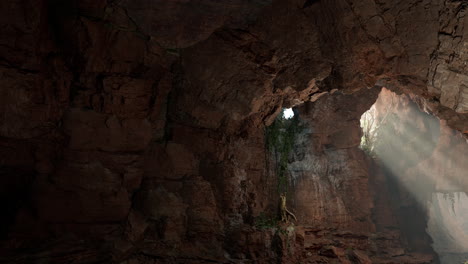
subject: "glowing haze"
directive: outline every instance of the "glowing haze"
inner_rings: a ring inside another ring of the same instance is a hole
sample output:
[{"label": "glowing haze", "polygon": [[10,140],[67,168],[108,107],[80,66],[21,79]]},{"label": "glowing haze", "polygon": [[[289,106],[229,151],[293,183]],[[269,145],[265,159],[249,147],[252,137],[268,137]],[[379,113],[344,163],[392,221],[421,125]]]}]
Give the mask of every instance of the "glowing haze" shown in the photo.
[{"label": "glowing haze", "polygon": [[468,197],[466,193],[468,189],[468,145],[466,139],[459,133],[450,129],[445,122],[423,111],[406,95],[400,96],[384,88],[373,107],[361,117],[361,125],[364,134],[361,147],[376,158],[379,164],[387,170],[386,175],[397,183],[397,188],[393,190],[401,208],[417,205],[425,212],[428,225],[426,230],[433,239],[433,248],[439,254],[442,264],[449,263],[462,263],[468,259]]}]

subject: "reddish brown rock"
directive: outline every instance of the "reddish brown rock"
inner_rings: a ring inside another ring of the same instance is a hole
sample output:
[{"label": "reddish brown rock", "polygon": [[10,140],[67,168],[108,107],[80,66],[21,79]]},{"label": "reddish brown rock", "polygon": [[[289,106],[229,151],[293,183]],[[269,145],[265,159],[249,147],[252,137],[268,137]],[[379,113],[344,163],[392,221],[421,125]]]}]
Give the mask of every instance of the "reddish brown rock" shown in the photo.
[{"label": "reddish brown rock", "polygon": [[[302,0],[280,1],[76,1],[8,0],[0,3],[0,194],[6,209],[1,234],[0,263],[25,263],[40,259],[60,263],[72,262],[81,263],[169,263],[238,262],[273,263],[323,262],[426,263],[433,259],[433,252],[409,252],[397,221],[397,212],[389,205],[391,196],[382,173],[357,147],[360,141],[359,116],[375,102],[378,89],[366,89],[377,84],[409,96],[458,131],[467,133],[465,74],[466,5],[461,1],[368,1],[342,0],[324,1]],[[302,132],[289,167],[294,180],[294,191],[289,194],[288,205],[299,217],[295,231],[288,229],[286,235],[255,228],[255,220],[262,212],[275,216],[278,203],[277,181],[265,145],[264,128],[271,124],[282,108],[301,105],[299,114],[308,128]],[[458,143],[447,148],[444,140],[434,155],[453,149],[455,153],[465,153]],[[438,168],[444,168],[428,158],[427,163]],[[428,240],[418,240],[422,246],[429,246]]]}]

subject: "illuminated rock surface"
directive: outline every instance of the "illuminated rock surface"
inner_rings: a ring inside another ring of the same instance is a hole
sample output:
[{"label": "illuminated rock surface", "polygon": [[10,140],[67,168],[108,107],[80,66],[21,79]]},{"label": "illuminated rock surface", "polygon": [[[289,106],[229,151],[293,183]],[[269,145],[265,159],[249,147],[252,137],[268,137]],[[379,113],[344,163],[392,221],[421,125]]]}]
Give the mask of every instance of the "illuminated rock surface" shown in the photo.
[{"label": "illuminated rock surface", "polygon": [[[433,215],[446,214],[448,209],[437,193],[468,191],[466,176],[453,186],[445,182],[465,170],[433,161],[466,151],[466,147],[445,137],[446,133],[468,133],[467,99],[467,6],[464,1],[448,0],[396,1],[344,0],[165,1],[55,0],[0,1],[0,171],[1,223],[0,262],[9,263],[250,263],[429,263],[436,258],[426,228],[432,233]],[[428,168],[447,172],[431,179],[437,186],[434,200],[444,211],[431,207],[428,220],[410,199],[402,212],[397,204],[408,200],[393,197],[385,171],[359,149],[360,137],[359,118],[375,101],[381,86],[410,95],[451,130],[440,130],[439,141],[427,144],[434,150],[419,164],[407,169],[408,180]],[[304,127],[288,160],[288,174],[291,178],[288,206],[299,217],[295,227],[275,236],[275,230],[255,228],[256,219],[263,213],[275,215],[278,203],[277,178],[273,171],[273,157],[266,152],[264,132],[283,108],[294,107]],[[413,240],[401,223],[403,219],[412,219],[420,235]],[[443,244],[434,243],[436,249],[450,254]],[[459,223],[452,217],[448,223]]]}]

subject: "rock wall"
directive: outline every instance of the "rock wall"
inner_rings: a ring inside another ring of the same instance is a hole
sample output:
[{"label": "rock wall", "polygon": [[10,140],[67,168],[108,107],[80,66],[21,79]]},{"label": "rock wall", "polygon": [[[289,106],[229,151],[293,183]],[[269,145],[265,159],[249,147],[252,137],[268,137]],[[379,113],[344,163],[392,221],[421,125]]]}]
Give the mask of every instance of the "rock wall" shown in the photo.
[{"label": "rock wall", "polygon": [[452,263],[463,262],[468,256],[467,233],[467,223],[466,218],[468,210],[465,202],[467,197],[465,192],[455,192],[445,193],[437,192],[432,195],[431,203],[428,206],[428,231],[434,241],[433,246],[436,251],[440,255],[441,263]]},{"label": "rock wall", "polygon": [[468,45],[466,39],[467,23],[465,18],[467,3],[462,1],[444,1],[439,21],[438,44],[437,48],[431,57],[431,65],[428,77],[428,89],[436,94],[440,97],[441,104],[456,110],[458,112],[466,112],[468,108],[468,94],[467,83],[466,60]]},{"label": "rock wall", "polygon": [[[349,121],[345,109],[339,111],[336,127],[325,123],[312,126],[331,134],[312,138],[325,142],[314,146],[326,152],[317,159],[346,161],[350,168],[340,167],[326,177],[336,177],[336,183],[309,184],[318,191],[333,190],[337,196],[315,196],[337,205],[317,209],[300,202],[302,198],[315,202],[320,201],[304,189],[297,192],[296,202],[304,223],[316,225],[318,221],[331,221],[337,229],[372,230],[368,225],[372,194],[364,191],[368,175],[363,169],[363,154],[354,149],[359,137],[356,114],[372,104],[367,98],[376,95],[364,88],[385,84],[405,93],[413,93],[428,101],[428,106],[450,126],[464,133],[468,131],[467,117],[463,112],[462,89],[446,84],[463,75],[464,3],[460,1],[412,1],[396,4],[392,1],[310,0],[273,1],[159,1],[110,1],[7,0],[0,3],[0,95],[0,195],[5,213],[1,223],[2,246],[0,260],[7,263],[26,263],[40,259],[51,262],[180,263],[222,262],[251,260],[270,264],[282,254],[281,242],[273,233],[254,229],[254,217],[276,206],[275,181],[269,173],[263,128],[271,123],[282,107],[313,101],[337,89],[346,94],[360,90],[352,100],[363,100]],[[328,114],[338,102],[330,95],[327,102],[318,113]],[[456,51],[447,63],[445,54],[451,49],[446,44],[456,46]],[[346,198],[357,194],[363,209]],[[347,173],[355,182],[348,182]]]},{"label": "rock wall", "polygon": [[[428,223],[423,225],[419,222],[409,221],[407,216],[398,221],[409,224],[404,228],[408,234],[408,245],[414,248],[420,247],[425,243],[420,239],[425,236],[426,231],[432,238],[432,245],[439,255],[442,263],[456,263],[466,257],[466,232],[463,227],[467,224],[463,217],[467,212],[465,208],[460,205],[466,189],[466,171],[467,141],[460,133],[449,128],[444,120],[440,120],[421,109],[410,96],[403,95],[399,96],[385,88],[374,105],[374,112],[376,131],[374,151],[389,180],[395,183],[393,189],[393,203],[396,207],[395,210],[414,219],[419,217]],[[414,215],[418,210],[420,216]]]},{"label": "rock wall", "polygon": [[[377,100],[378,105],[383,107],[382,94],[389,93],[386,89],[381,94],[379,87],[369,90],[363,90],[349,95],[338,92],[324,96],[315,102],[305,104],[296,110],[306,129],[300,134],[289,165],[290,179],[292,183],[289,205],[298,217],[295,238],[295,249],[294,254],[302,257],[300,261],[307,263],[372,263],[436,263],[439,259],[430,246],[432,241],[425,230],[427,219],[424,211],[416,204],[408,205],[408,211],[400,210],[402,203],[393,199],[398,188],[405,188],[388,175],[378,156],[373,158],[360,148],[362,134],[360,124],[361,115]],[[408,224],[412,220],[421,227],[408,230]],[[421,231],[415,236],[416,229]]]}]

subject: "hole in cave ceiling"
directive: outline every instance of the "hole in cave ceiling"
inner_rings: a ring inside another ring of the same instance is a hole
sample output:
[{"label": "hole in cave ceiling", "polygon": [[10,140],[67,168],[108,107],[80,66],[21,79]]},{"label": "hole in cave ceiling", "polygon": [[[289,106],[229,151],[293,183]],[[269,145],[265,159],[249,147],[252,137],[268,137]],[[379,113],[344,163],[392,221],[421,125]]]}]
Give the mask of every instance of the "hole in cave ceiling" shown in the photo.
[{"label": "hole in cave ceiling", "polygon": [[286,119],[290,119],[294,117],[294,110],[293,112],[292,108],[285,108],[283,109],[283,113],[282,113],[284,118]]}]

